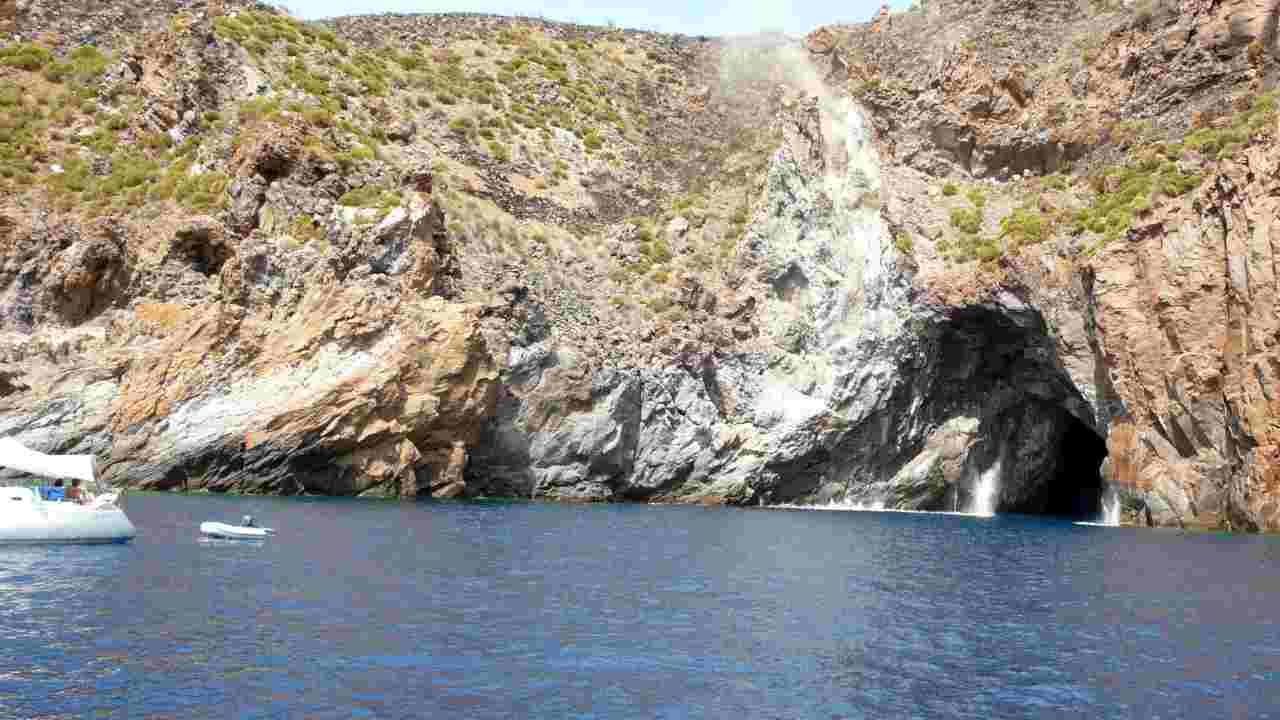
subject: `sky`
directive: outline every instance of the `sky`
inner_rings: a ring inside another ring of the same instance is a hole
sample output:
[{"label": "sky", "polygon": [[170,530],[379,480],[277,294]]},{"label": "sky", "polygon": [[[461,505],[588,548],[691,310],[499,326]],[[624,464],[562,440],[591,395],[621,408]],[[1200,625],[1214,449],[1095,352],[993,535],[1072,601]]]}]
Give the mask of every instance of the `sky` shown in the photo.
[{"label": "sky", "polygon": [[908,5],[910,0],[820,0],[813,2],[778,0],[604,0],[284,0],[275,4],[283,4],[295,15],[307,19],[359,14],[391,13],[473,12],[544,17],[548,19],[602,25],[613,23],[620,27],[697,35],[727,35],[779,30],[793,34],[806,33],[821,25],[868,21],[885,1],[896,8]]}]

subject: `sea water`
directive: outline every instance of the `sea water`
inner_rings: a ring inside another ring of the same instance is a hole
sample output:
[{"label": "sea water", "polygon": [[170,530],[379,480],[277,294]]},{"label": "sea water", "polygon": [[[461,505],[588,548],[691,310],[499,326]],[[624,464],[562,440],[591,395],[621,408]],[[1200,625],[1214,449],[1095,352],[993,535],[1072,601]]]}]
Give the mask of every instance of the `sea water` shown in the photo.
[{"label": "sea water", "polygon": [[[126,506],[140,533],[129,546],[0,549],[0,718],[1036,718],[1275,718],[1280,700],[1280,537],[1096,527],[1026,517],[796,511],[666,506],[400,502],[129,494]],[[201,520],[235,521],[246,513],[279,532],[268,542],[201,541],[196,530]]]}]

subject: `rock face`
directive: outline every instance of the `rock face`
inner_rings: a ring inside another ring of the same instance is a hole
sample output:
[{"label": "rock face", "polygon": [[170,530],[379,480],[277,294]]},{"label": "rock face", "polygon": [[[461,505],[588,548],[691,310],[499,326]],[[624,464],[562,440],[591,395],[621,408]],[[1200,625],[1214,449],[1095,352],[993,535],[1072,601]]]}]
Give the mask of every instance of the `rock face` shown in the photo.
[{"label": "rock face", "polygon": [[1280,486],[1280,435],[1277,374],[1280,370],[1276,265],[1280,224],[1280,164],[1271,148],[1257,147],[1223,166],[1193,200],[1157,214],[1139,226],[1130,242],[1108,247],[1097,260],[1093,291],[1098,299],[1097,321],[1113,385],[1125,404],[1126,414],[1116,422],[1108,439],[1111,480],[1139,491],[1156,522],[1222,524],[1256,530],[1280,526],[1276,493]]},{"label": "rock face", "polygon": [[576,358],[536,348],[512,359],[510,381],[501,392],[495,412],[468,467],[468,484],[492,493],[584,501],[615,500],[676,500],[706,502],[747,502],[752,498],[751,471],[760,463],[739,453],[746,438],[756,433],[749,423],[736,423],[720,404],[722,374],[690,368],[628,372],[585,368]]},{"label": "rock face", "polygon": [[[364,248],[366,264],[352,269],[343,281],[310,258],[294,256],[292,268],[251,242],[231,249],[197,220],[177,230],[177,252],[201,257],[201,267],[210,270],[207,255],[214,252],[224,302],[196,309],[178,305],[140,307],[138,314],[167,327],[164,339],[150,341],[146,351],[65,377],[36,391],[49,399],[32,407],[26,394],[8,399],[4,429],[36,447],[78,450],[99,453],[104,480],[143,487],[324,494],[455,495],[466,491],[460,470],[495,399],[497,370],[480,332],[480,308],[425,295],[443,261],[434,245],[439,209],[417,197],[374,230]],[[396,261],[388,263],[386,245],[396,247]]]},{"label": "rock face", "polygon": [[840,63],[835,80],[846,81],[873,111],[876,127],[885,137],[893,161],[931,174],[1005,178],[1029,171],[1036,175],[1061,171],[1107,142],[1120,124],[1148,120],[1160,126],[1186,127],[1194,112],[1217,112],[1244,85],[1274,73],[1276,45],[1275,0],[1249,0],[1127,3],[1109,10],[1068,0],[946,0],[928,3],[927,10],[894,15],[872,32],[868,29],[825,40],[822,45],[841,44],[842,52],[816,56],[821,64]]},{"label": "rock face", "polygon": [[[1276,270],[1280,184],[1275,84],[1278,3],[1258,0],[1160,2],[1089,11],[1073,0],[940,0],[863,25],[823,27],[800,43],[777,37],[734,43],[485,16],[380,16],[307,24],[247,3],[93,3],[73,12],[32,0],[0,11],[0,31],[29,42],[0,67],[6,122],[0,172],[0,430],[44,451],[95,453],[107,482],[154,489],[440,497],[513,496],[555,500],[791,504],[1042,513],[1096,520],[1104,499],[1119,496],[1128,523],[1280,529],[1280,370]],[[110,57],[76,47],[90,41],[119,49]]]},{"label": "rock face", "polygon": [[661,370],[590,370],[544,347],[520,350],[509,359],[510,377],[467,473],[492,492],[572,499],[643,499],[748,503],[841,502],[935,510],[972,505],[975,484],[992,473],[1000,478],[1000,509],[1073,512],[1081,497],[1096,504],[1101,492],[1097,471],[1104,453],[1096,413],[1064,366],[1042,315],[1024,299],[1004,289],[984,301],[959,306],[916,297],[909,274],[889,241],[888,229],[868,200],[880,192],[878,159],[856,107],[837,101],[827,110],[808,104],[783,117],[783,145],[771,161],[764,202],[747,240],[770,289],[765,310],[785,348],[771,355],[731,354],[707,357]]}]

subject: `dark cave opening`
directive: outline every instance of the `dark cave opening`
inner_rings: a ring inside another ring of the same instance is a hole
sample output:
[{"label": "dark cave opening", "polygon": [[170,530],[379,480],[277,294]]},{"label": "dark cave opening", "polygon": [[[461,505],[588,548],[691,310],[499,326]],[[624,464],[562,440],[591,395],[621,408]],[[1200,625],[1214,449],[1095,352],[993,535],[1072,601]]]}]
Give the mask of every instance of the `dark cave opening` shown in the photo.
[{"label": "dark cave opening", "polygon": [[949,498],[952,507],[973,506],[980,481],[990,471],[998,474],[994,512],[1052,516],[1072,520],[1095,521],[1101,519],[1103,482],[1100,468],[1108,450],[1102,436],[1089,420],[1094,412],[1064,366],[1050,328],[1038,311],[1031,309],[999,309],[987,306],[970,306],[951,312],[938,336],[935,391],[941,419],[963,415],[982,419],[980,438],[966,461],[964,487]]},{"label": "dark cave opening", "polygon": [[1055,470],[1046,485],[1046,494],[1041,514],[1080,520],[1094,520],[1100,515],[1103,483],[1100,466],[1106,456],[1106,444],[1095,432],[1078,419],[1063,412],[1065,427],[1058,445],[1058,456]]}]

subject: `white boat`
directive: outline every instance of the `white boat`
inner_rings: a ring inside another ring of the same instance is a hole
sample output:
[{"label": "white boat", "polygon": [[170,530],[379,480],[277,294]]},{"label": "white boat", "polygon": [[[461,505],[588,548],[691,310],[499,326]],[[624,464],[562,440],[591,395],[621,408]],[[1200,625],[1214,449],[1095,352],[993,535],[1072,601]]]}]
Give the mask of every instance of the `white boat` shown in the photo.
[{"label": "white boat", "polygon": [[[22,486],[0,486],[0,544],[92,543],[124,543],[136,536],[136,529],[122,509],[122,492],[108,492],[80,503],[74,501],[45,499],[37,488]],[[93,455],[46,455],[29,449],[12,438],[0,438],[0,467],[44,478],[80,480],[97,488]]]},{"label": "white boat", "polygon": [[217,522],[203,522],[200,526],[200,531],[204,536],[223,539],[263,539],[276,533],[272,528],[267,528],[244,525],[233,525]]}]

